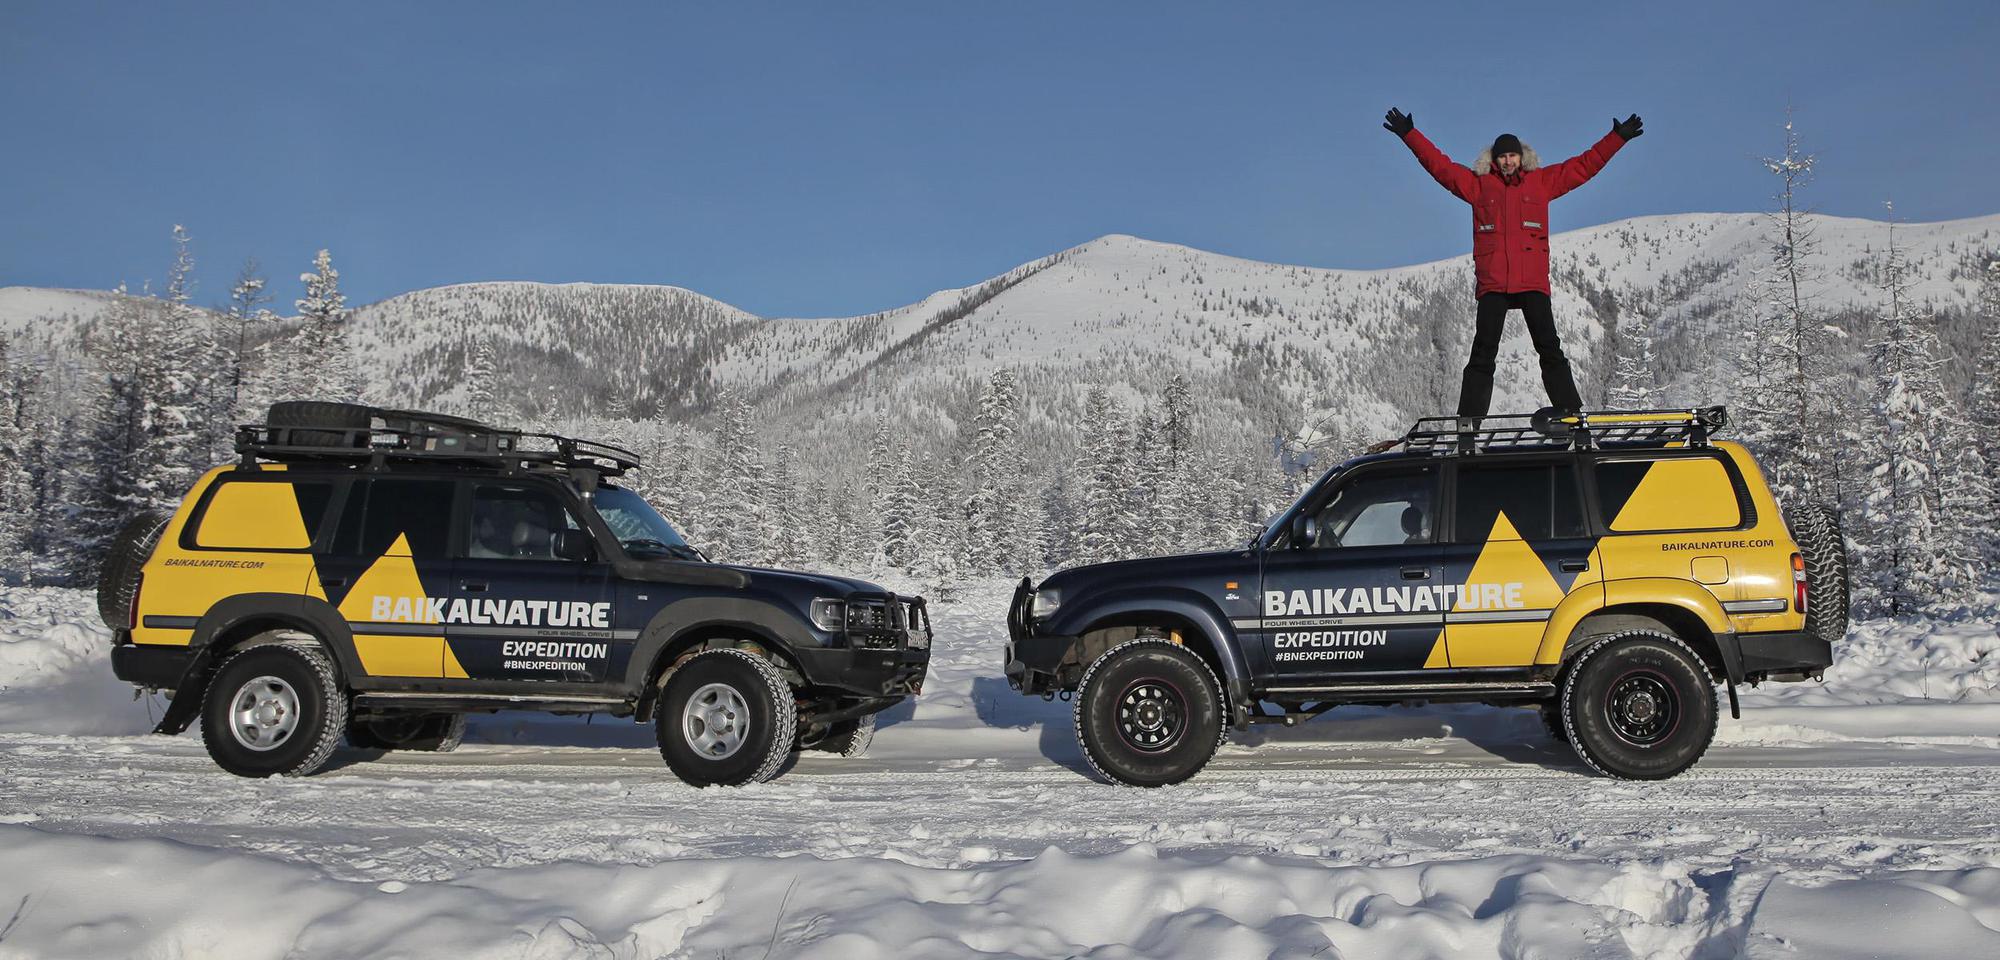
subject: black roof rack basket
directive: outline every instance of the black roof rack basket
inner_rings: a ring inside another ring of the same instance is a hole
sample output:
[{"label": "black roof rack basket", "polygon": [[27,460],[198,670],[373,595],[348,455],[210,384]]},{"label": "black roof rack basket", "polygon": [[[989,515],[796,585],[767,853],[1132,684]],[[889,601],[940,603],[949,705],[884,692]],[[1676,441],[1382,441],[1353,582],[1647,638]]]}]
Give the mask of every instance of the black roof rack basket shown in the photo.
[{"label": "black roof rack basket", "polygon": [[510,471],[537,467],[588,470],[610,478],[641,466],[639,455],[612,444],[557,435],[494,427],[468,418],[418,411],[372,408],[369,427],[239,425],[234,446],[246,467],[260,459],[277,462],[355,461],[378,467],[390,462],[420,461],[495,467]]},{"label": "black roof rack basket", "polygon": [[1419,419],[1398,443],[1410,452],[1444,454],[1490,452],[1557,446],[1572,449],[1589,449],[1608,445],[1661,446],[1678,443],[1694,446],[1706,446],[1711,436],[1727,424],[1726,407],[1718,406],[1640,410],[1598,410],[1561,414],[1549,407],[1532,414],[1507,414],[1478,418],[1436,417]]}]

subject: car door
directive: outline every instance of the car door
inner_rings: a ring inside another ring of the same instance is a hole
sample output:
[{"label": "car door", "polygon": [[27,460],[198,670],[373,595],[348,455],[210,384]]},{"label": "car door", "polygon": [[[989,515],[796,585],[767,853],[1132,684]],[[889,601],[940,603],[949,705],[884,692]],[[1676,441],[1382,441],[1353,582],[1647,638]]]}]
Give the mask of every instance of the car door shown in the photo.
[{"label": "car door", "polygon": [[1446,644],[1453,668],[1525,667],[1535,663],[1547,623],[1558,605],[1575,590],[1602,589],[1603,576],[1596,540],[1585,520],[1581,487],[1574,456],[1547,458],[1468,458],[1457,461],[1452,489],[1453,504],[1450,540],[1443,548],[1446,584],[1452,588],[1453,603],[1447,617]]},{"label": "car door", "polygon": [[451,559],[448,545],[456,482],[448,479],[374,477],[351,482],[331,550],[317,558],[309,593],[333,604],[350,626],[358,659],[369,676],[435,678],[441,676],[445,628],[439,611],[450,590]]},{"label": "car door", "polygon": [[1434,463],[1366,466],[1328,488],[1318,503],[1304,505],[1318,532],[1311,543],[1295,542],[1291,531],[1265,553],[1260,638],[1273,686],[1305,686],[1365,675],[1414,671],[1444,665],[1442,643],[1441,557],[1435,535],[1440,471]]},{"label": "car door", "polygon": [[594,553],[568,558],[561,555],[560,542],[587,543],[586,530],[562,490],[541,481],[467,480],[467,507],[454,573],[444,665],[445,677],[487,681],[601,683],[614,673],[614,626],[615,597],[609,564]]}]

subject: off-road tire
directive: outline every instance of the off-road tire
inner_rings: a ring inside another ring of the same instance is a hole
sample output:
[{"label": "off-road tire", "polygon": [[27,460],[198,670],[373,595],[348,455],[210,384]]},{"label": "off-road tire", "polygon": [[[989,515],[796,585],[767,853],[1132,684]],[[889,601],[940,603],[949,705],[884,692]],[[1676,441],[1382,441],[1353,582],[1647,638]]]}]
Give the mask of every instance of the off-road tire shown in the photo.
[{"label": "off-road tire", "polygon": [[1537,711],[1540,720],[1550,738],[1558,743],[1569,744],[1567,731],[1564,724],[1559,700],[1552,700],[1538,704]]},{"label": "off-road tire", "polygon": [[865,757],[872,743],[876,729],[877,714],[869,714],[862,717],[833,723],[825,734],[808,749],[850,758]]},{"label": "off-road tire", "polygon": [[121,630],[136,626],[133,607],[140,583],[141,569],[154,551],[170,518],[169,514],[158,511],[145,511],[131,518],[115,534],[109,551],[101,567],[97,588],[97,604],[101,619],[110,629]]},{"label": "off-road tire", "polygon": [[[1663,780],[1679,774],[1698,761],[1714,738],[1719,712],[1713,679],[1706,665],[1684,642],[1669,634],[1648,630],[1630,630],[1596,640],[1566,670],[1560,696],[1563,722],[1568,741],[1585,763],[1603,775],[1630,780]],[[1637,717],[1644,695],[1645,717]]]},{"label": "off-road tire", "polygon": [[[668,768],[684,781],[695,786],[734,786],[770,780],[789,757],[797,726],[797,708],[793,691],[769,661],[741,649],[718,649],[702,652],[681,663],[667,678],[655,717],[657,739]],[[689,738],[688,701],[713,684],[733,693],[745,711],[738,719],[743,725],[739,746],[721,757],[707,755]]]},{"label": "off-road tire", "polygon": [[1143,637],[1115,646],[1093,661],[1081,677],[1075,698],[1073,724],[1084,755],[1091,767],[1106,780],[1133,786],[1156,787],[1183,782],[1198,773],[1214,755],[1226,734],[1225,704],[1220,685],[1209,665],[1183,646],[1161,638]]},{"label": "off-road tire", "polygon": [[455,750],[461,743],[466,730],[466,715],[434,713],[371,719],[351,719],[345,735],[349,744],[359,749],[415,751],[445,753]]},{"label": "off-road tire", "polygon": [[[210,679],[201,708],[202,739],[212,759],[226,771],[245,777],[304,776],[323,766],[341,740],[347,725],[348,697],[340,685],[329,656],[319,647],[285,643],[254,646],[229,656]],[[263,751],[250,748],[232,729],[232,715],[239,697],[260,678],[275,678],[289,687],[296,699],[297,714],[290,734]]]},{"label": "off-road tire", "polygon": [[1804,501],[1786,514],[1794,538],[1804,559],[1808,581],[1805,631],[1831,643],[1843,640],[1849,625],[1850,590],[1848,558],[1839,514],[1832,507],[1817,501]]},{"label": "off-road tire", "polygon": [[350,434],[344,431],[368,428],[371,424],[372,408],[356,404],[322,401],[281,401],[271,405],[267,413],[267,424],[276,427],[320,427],[326,430],[293,429],[289,434],[289,443],[300,446],[329,447],[366,447],[367,434]]}]

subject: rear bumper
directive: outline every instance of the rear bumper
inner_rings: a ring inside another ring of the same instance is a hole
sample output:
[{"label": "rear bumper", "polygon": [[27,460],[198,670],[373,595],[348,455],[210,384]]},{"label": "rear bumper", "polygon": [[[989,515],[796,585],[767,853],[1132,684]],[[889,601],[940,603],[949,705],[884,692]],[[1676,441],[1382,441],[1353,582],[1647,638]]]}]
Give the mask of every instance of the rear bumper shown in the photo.
[{"label": "rear bumper", "polygon": [[1732,682],[1760,682],[1766,680],[1794,680],[1821,674],[1833,661],[1830,642],[1816,635],[1804,632],[1774,632],[1770,633],[1742,633],[1720,639],[1726,666],[1730,669]]},{"label": "rear bumper", "polygon": [[112,648],[111,657],[114,674],[120,679],[143,687],[170,690],[177,689],[194,660],[194,651],[189,647],[144,645],[125,642]]}]

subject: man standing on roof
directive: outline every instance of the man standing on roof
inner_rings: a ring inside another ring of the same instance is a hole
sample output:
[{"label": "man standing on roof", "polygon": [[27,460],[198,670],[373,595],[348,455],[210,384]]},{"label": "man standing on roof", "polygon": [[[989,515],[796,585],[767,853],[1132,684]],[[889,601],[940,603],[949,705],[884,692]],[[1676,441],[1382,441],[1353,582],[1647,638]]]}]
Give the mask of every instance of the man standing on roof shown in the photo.
[{"label": "man standing on roof", "polygon": [[1548,203],[1590,180],[1625,143],[1643,134],[1641,118],[1635,113],[1622,122],[1614,119],[1611,131],[1585,152],[1549,169],[1541,167],[1536,152],[1510,133],[1499,136],[1470,169],[1451,160],[1415,128],[1413,117],[1392,107],[1383,126],[1399,137],[1440,185],[1472,206],[1477,318],[1470,359],[1464,369],[1458,417],[1479,418],[1488,414],[1498,347],[1507,311],[1521,309],[1540,361],[1543,381],[1553,407],[1573,413],[1582,405],[1554,323],[1550,301]]}]

